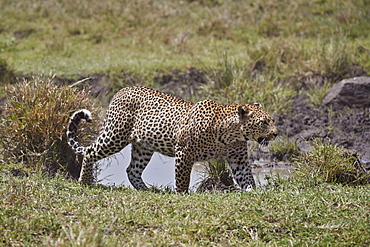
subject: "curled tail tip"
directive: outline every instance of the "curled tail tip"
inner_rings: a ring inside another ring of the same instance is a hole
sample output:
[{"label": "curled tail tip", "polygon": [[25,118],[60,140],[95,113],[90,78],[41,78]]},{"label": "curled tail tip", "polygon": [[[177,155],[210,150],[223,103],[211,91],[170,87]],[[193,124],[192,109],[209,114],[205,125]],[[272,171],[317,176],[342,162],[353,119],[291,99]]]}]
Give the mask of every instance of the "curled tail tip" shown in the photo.
[{"label": "curled tail tip", "polygon": [[74,150],[76,154],[81,154],[83,155],[85,151],[85,147],[82,147],[80,143],[79,144],[77,136],[78,126],[81,120],[81,119],[85,119],[88,123],[92,121],[92,115],[90,111],[86,109],[82,109],[73,113],[71,117],[70,118],[67,128],[67,132],[66,133],[68,141],[69,146]]},{"label": "curled tail tip", "polygon": [[85,119],[87,122],[91,122],[92,120],[92,115],[90,111],[86,109],[83,109],[79,110],[73,113],[72,117],[71,115],[71,120],[73,120],[77,118],[81,119]]}]

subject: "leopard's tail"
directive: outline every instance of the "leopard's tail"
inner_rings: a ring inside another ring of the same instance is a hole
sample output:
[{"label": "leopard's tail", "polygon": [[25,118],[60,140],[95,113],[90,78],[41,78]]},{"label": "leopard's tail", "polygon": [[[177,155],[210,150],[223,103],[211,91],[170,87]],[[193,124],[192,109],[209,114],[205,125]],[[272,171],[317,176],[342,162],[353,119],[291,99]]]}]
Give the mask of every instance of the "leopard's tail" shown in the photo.
[{"label": "leopard's tail", "polygon": [[85,119],[88,123],[92,121],[92,115],[90,111],[85,109],[81,109],[81,110],[76,111],[70,118],[69,122],[67,126],[67,130],[66,135],[67,133],[67,139],[69,146],[73,149],[76,154],[80,154],[84,155],[86,147],[81,146],[81,145],[78,141],[77,134],[78,128],[79,122],[80,124],[81,119]]}]

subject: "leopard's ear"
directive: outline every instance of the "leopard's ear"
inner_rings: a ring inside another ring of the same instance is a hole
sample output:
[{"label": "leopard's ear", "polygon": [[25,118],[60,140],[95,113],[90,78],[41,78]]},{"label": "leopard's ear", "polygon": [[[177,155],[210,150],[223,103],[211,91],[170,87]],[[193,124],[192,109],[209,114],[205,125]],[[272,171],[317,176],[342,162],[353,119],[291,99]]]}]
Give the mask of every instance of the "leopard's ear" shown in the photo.
[{"label": "leopard's ear", "polygon": [[240,119],[243,120],[244,120],[250,117],[251,115],[252,117],[253,111],[249,109],[244,105],[242,105],[238,107],[238,114]]}]

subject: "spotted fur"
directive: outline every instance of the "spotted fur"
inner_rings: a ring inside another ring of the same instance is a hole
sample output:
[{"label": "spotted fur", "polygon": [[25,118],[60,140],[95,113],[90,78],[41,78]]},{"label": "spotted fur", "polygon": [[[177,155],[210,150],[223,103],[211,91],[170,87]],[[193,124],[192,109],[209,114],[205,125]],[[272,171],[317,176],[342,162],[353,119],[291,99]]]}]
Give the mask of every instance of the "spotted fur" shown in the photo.
[{"label": "spotted fur", "polygon": [[180,192],[187,191],[189,186],[191,169],[195,162],[207,161],[216,158],[225,158],[228,162],[234,178],[242,189],[254,188],[255,184],[248,161],[247,140],[254,140],[264,145],[275,138],[278,132],[270,115],[263,109],[259,103],[251,104],[240,103],[236,104],[222,105],[210,100],[206,100],[194,103],[145,87],[128,87],[121,90],[114,96],[108,108],[101,133],[90,146],[82,147],[76,139],[78,124],[82,118],[91,122],[91,113],[87,110],[80,110],[74,113],[70,119],[67,129],[68,143],[76,153],[83,155],[83,162],[79,180],[80,184],[91,184],[93,180],[93,164],[99,160],[119,152],[128,144],[132,144],[131,162],[126,171],[130,182],[138,190],[147,188],[142,179],[142,174],[155,151],[167,156],[175,157],[175,170],[176,190]]}]

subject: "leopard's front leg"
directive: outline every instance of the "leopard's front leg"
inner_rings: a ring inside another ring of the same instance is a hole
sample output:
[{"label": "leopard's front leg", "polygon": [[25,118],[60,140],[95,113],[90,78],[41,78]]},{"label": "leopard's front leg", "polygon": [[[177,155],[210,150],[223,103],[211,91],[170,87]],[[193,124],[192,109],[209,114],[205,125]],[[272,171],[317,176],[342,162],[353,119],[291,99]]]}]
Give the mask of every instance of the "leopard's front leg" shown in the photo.
[{"label": "leopard's front leg", "polygon": [[252,173],[250,164],[248,162],[242,163],[234,163],[229,161],[229,164],[231,168],[233,176],[235,180],[242,190],[250,190],[256,188],[256,186]]},{"label": "leopard's front leg", "polygon": [[179,192],[187,192],[189,188],[190,181],[190,177],[193,164],[191,161],[190,157],[186,153],[181,150],[177,150],[176,152],[175,165],[175,177],[176,191]]},{"label": "leopard's front leg", "polygon": [[233,176],[238,185],[244,190],[250,190],[256,188],[256,186],[254,178],[252,174],[251,166],[249,161],[247,151],[243,148],[244,149],[233,150],[226,155],[227,160],[232,171]]}]

